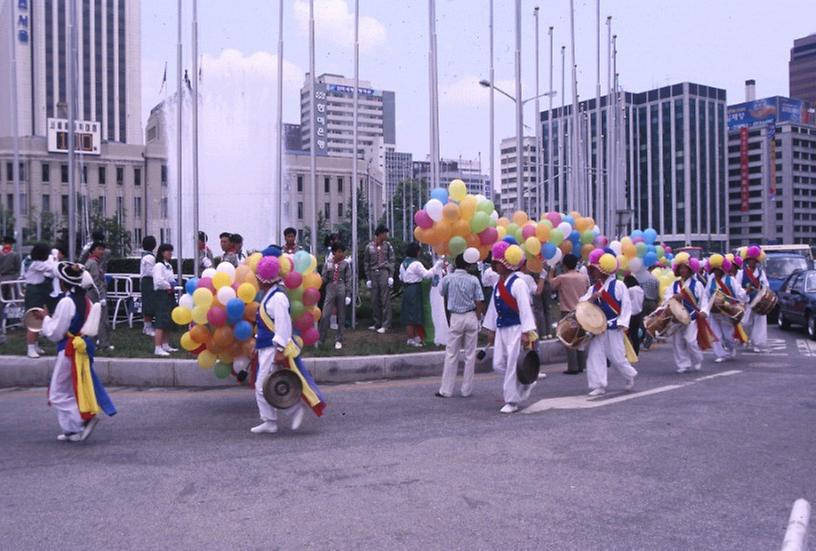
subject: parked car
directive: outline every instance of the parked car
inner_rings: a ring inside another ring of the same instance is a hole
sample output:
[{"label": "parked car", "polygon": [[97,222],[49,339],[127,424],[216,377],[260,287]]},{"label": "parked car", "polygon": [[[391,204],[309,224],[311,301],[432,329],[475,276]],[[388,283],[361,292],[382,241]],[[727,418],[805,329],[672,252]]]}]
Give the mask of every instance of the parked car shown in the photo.
[{"label": "parked car", "polygon": [[[813,267],[811,262],[807,257],[797,253],[768,253],[765,268],[766,273],[771,289],[778,295],[783,282],[794,272],[798,270],[806,270]],[[768,316],[769,323],[776,323],[778,319],[779,305]]]},{"label": "parked car", "polygon": [[800,325],[805,327],[810,338],[816,340],[816,270],[809,269],[807,270],[797,270],[785,279],[778,292],[779,306],[777,321],[779,327],[784,330],[788,330],[792,324]]}]

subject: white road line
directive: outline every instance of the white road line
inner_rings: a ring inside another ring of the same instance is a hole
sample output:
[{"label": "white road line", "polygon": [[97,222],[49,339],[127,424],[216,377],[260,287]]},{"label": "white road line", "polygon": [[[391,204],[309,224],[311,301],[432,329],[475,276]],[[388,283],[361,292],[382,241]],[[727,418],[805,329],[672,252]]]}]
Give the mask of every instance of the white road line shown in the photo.
[{"label": "white road line", "polygon": [[800,353],[805,356],[810,357],[816,357],[816,342],[808,339],[797,339],[797,347]]},{"label": "white road line", "polygon": [[706,380],[739,374],[743,370],[731,370],[710,375],[699,377],[686,383],[662,386],[639,392],[624,393],[611,396],[608,394],[603,397],[592,399],[584,395],[567,396],[543,399],[525,408],[521,413],[532,414],[554,409],[589,409],[618,403],[642,397],[653,395],[686,387]]}]

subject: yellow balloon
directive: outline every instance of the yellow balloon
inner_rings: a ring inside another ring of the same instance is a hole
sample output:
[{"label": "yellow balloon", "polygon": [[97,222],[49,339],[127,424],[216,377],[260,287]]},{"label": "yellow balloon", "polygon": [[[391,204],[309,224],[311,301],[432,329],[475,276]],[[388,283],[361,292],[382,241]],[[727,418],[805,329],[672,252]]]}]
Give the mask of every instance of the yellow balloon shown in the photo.
[{"label": "yellow balloon", "polygon": [[281,276],[285,276],[292,270],[294,265],[292,259],[291,255],[286,254],[279,256],[279,272]]},{"label": "yellow balloon", "polygon": [[546,243],[549,239],[549,235],[550,229],[547,225],[543,223],[539,223],[536,227],[536,236],[541,243]]},{"label": "yellow balloon", "polygon": [[617,271],[618,265],[617,259],[612,255],[608,253],[602,255],[598,262],[599,267],[603,272],[607,274],[611,274]]},{"label": "yellow balloon", "polygon": [[193,295],[194,303],[198,306],[203,306],[207,308],[212,304],[213,300],[213,294],[209,289],[205,288],[199,288],[194,291]]},{"label": "yellow balloon", "polygon": [[322,278],[316,273],[312,272],[307,274],[303,276],[303,283],[304,289],[312,288],[315,289],[319,289],[322,285]]},{"label": "yellow balloon", "polygon": [[252,284],[248,283],[244,283],[239,286],[237,291],[237,295],[243,302],[248,304],[253,301],[256,294],[256,289]]},{"label": "yellow balloon", "polygon": [[258,263],[259,263],[262,257],[262,253],[256,252],[249,256],[246,261],[247,266],[251,269],[253,273],[256,271]]},{"label": "yellow balloon", "polygon": [[198,365],[202,368],[207,369],[211,369],[215,364],[217,359],[216,355],[208,350],[204,350],[199,354],[197,359]]},{"label": "yellow balloon", "polygon": [[178,325],[188,325],[192,320],[192,311],[188,308],[178,306],[173,309],[171,313],[171,317],[174,322]]},{"label": "yellow balloon", "polygon": [[191,351],[196,349],[200,345],[193,340],[190,335],[189,330],[181,336],[180,340],[180,344],[183,349],[187,351]]},{"label": "yellow balloon", "polygon": [[311,254],[310,261],[310,265],[304,270],[303,275],[311,273],[315,271],[317,266],[317,260],[315,256]]},{"label": "yellow balloon", "polygon": [[501,217],[497,219],[497,226],[505,227],[505,229],[508,225],[509,227],[510,221],[507,217]]},{"label": "yellow balloon", "polygon": [[629,262],[628,258],[624,256],[620,256],[619,258],[618,256],[619,266],[620,264],[619,269],[623,271],[624,271],[628,270]]},{"label": "yellow balloon", "polygon": [[217,272],[212,278],[213,285],[217,290],[222,288],[231,284],[229,275],[223,272]]},{"label": "yellow balloon", "polygon": [[448,190],[449,196],[455,201],[460,202],[466,197],[467,193],[467,187],[464,181],[460,179],[456,179],[450,182]]},{"label": "yellow balloon", "polygon": [[511,264],[516,265],[520,263],[523,257],[523,252],[521,248],[516,245],[510,245],[506,250],[504,256],[506,261]]},{"label": "yellow balloon", "polygon": [[524,245],[525,250],[528,254],[533,255],[538,255],[541,251],[541,242],[537,237],[531,236],[525,240]]},{"label": "yellow balloon", "polygon": [[466,195],[462,200],[459,205],[459,214],[462,219],[469,222],[473,216],[476,210],[477,202],[475,196],[471,195]]},{"label": "yellow balloon", "polygon": [[193,308],[191,314],[191,318],[193,322],[199,325],[207,324],[207,313],[209,309],[209,306],[198,305]]},{"label": "yellow balloon", "polygon": [[507,232],[506,227],[502,226],[497,226],[496,228],[498,235],[498,239],[500,240],[504,238],[507,234]]}]

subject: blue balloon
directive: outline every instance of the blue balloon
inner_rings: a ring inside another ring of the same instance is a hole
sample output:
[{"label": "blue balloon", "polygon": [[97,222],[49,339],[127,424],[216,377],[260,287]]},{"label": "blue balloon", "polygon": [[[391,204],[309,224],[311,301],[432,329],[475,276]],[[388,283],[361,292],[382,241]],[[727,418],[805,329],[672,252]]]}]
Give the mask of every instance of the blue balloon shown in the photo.
[{"label": "blue balloon", "polygon": [[653,245],[647,245],[647,253],[650,252],[655,252],[656,254],[656,247]]},{"label": "blue balloon", "polygon": [[517,245],[518,244],[517,240],[512,236],[508,235],[504,237],[503,240],[504,241],[512,245],[516,244]]},{"label": "blue balloon", "polygon": [[574,219],[572,215],[567,214],[562,217],[562,222],[567,222],[571,225],[574,225]]},{"label": "blue balloon", "polygon": [[228,301],[226,305],[226,309],[228,317],[234,319],[239,319],[243,317],[245,306],[242,300],[237,298],[233,298]]},{"label": "blue balloon", "polygon": [[643,236],[647,244],[652,245],[657,238],[657,233],[655,229],[651,228],[648,228],[643,232]]},{"label": "blue balloon", "polygon": [[198,280],[197,278],[191,278],[191,279],[187,281],[185,285],[185,289],[186,293],[192,295],[196,289],[197,288]]},{"label": "blue balloon", "polygon": [[644,233],[640,230],[633,230],[631,234],[631,238],[633,241],[637,238],[642,238],[644,237]]},{"label": "blue balloon", "polygon": [[431,198],[439,200],[444,206],[448,201],[448,191],[443,188],[436,188],[431,191]]},{"label": "blue balloon", "polygon": [[648,267],[650,267],[656,264],[657,264],[658,260],[656,253],[652,252],[648,252],[644,257],[644,265]]},{"label": "blue balloon", "polygon": [[244,320],[242,320],[237,322],[234,326],[233,331],[233,335],[236,340],[241,341],[245,341],[249,339],[252,335],[252,327],[250,323]]},{"label": "blue balloon", "polygon": [[568,237],[568,239],[572,241],[579,240],[580,240],[580,234],[581,233],[576,230],[572,230]]},{"label": "blue balloon", "polygon": [[604,253],[612,254],[610,255],[616,256],[616,254],[613,249],[609,248],[610,247],[606,247],[603,249]]},{"label": "blue balloon", "polygon": [[542,249],[541,252],[543,257],[548,260],[552,259],[556,254],[556,250],[557,250],[556,246],[549,242],[542,245]]}]

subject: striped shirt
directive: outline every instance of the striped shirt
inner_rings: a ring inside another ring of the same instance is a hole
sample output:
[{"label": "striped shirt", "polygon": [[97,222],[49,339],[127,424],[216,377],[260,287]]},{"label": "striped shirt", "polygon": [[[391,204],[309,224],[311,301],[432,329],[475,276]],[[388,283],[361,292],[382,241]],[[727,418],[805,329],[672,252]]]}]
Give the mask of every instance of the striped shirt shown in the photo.
[{"label": "striped shirt", "polygon": [[453,273],[443,278],[441,283],[440,294],[447,299],[448,310],[452,313],[462,314],[475,310],[477,301],[484,301],[484,295],[479,280],[474,276],[469,274],[466,270],[460,269],[456,269]]}]

